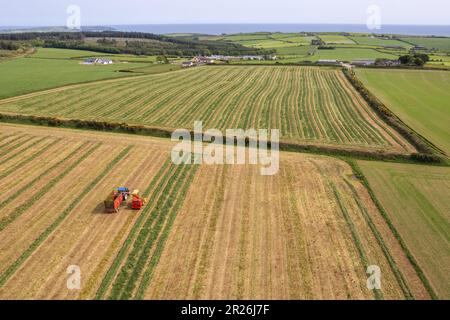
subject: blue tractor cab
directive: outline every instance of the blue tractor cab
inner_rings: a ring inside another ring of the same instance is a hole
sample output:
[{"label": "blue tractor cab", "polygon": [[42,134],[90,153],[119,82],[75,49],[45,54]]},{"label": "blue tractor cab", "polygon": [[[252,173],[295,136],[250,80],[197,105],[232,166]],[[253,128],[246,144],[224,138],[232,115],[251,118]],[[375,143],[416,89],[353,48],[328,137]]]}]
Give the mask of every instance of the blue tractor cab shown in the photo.
[{"label": "blue tractor cab", "polygon": [[126,201],[130,194],[130,192],[128,188],[124,187],[119,187],[117,188],[118,192],[122,194],[124,200]]}]

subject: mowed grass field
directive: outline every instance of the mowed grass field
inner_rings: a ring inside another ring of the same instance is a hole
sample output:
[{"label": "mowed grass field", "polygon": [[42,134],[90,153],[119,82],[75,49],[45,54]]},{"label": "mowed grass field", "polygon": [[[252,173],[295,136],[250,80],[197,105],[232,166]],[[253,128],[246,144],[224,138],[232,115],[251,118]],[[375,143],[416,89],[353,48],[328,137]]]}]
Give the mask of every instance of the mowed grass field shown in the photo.
[{"label": "mowed grass field", "polygon": [[404,139],[377,117],[364,100],[353,88],[339,69],[306,67],[234,66],[221,66],[219,67],[202,67],[156,75],[83,85],[4,100],[0,102],[0,112],[82,119],[90,119],[125,122],[167,128],[192,128],[196,120],[204,122],[204,128],[226,129],[231,128],[279,129],[283,140],[299,143],[330,145],[358,149],[408,153],[414,150]]},{"label": "mowed grass field", "polygon": [[335,34],[320,34],[319,36],[321,40],[327,44],[355,44],[355,42],[350,38],[346,36]]},{"label": "mowed grass field", "polygon": [[317,61],[320,59],[333,59],[335,60],[351,62],[355,60],[374,60],[378,58],[391,59],[398,59],[398,56],[394,54],[383,52],[378,51],[374,49],[366,48],[356,48],[358,47],[350,48],[345,48],[339,47],[332,50],[316,50],[314,55],[305,60]]},{"label": "mowed grass field", "polygon": [[156,61],[156,56],[140,56],[128,54],[112,54],[104,53],[82,50],[64,49],[50,48],[38,48],[35,54],[28,56],[34,58],[57,59],[74,59],[81,60],[85,58],[93,57],[106,58],[110,59],[114,61],[120,61],[135,62],[152,63]]},{"label": "mowed grass field", "polygon": [[396,225],[406,244],[427,276],[436,292],[441,299],[450,299],[450,280],[448,276],[450,272],[450,205],[449,201],[450,179],[450,169],[446,167],[434,167],[395,163],[386,163],[358,161],[372,188],[386,210],[392,222]]},{"label": "mowed grass field", "polygon": [[129,76],[133,75],[133,73],[125,72],[117,72],[120,70],[143,67],[143,63],[135,63],[104,65],[82,65],[78,60],[61,59],[31,58],[27,57],[8,60],[0,62],[0,99],[20,95],[27,93],[65,85],[99,80]]},{"label": "mowed grass field", "polygon": [[401,39],[405,41],[416,45],[418,45],[423,46],[430,50],[433,49],[437,49],[443,51],[450,51],[450,38],[426,37],[406,37]]},{"label": "mowed grass field", "polygon": [[382,47],[389,46],[402,47],[406,49],[410,49],[413,45],[399,40],[393,39],[385,39],[376,37],[366,36],[352,36],[348,38],[352,39],[356,44],[363,45]]},{"label": "mowed grass field", "polygon": [[[429,298],[428,293],[364,187],[354,175],[349,165],[337,159],[322,156],[281,153],[279,174],[272,176],[260,176],[258,166],[242,165],[174,165],[170,160],[171,142],[161,139],[85,131],[2,124],[0,128],[0,189],[3,195],[0,204],[0,299],[91,299],[206,298],[291,299],[295,298],[350,299],[384,299]],[[150,201],[139,213],[123,207],[118,214],[103,214],[103,200],[119,184],[138,190]],[[366,267],[377,264],[382,270],[382,290],[371,291],[366,288]],[[81,290],[67,290],[67,267],[78,264],[81,271]]]},{"label": "mowed grass field", "polygon": [[448,155],[450,154],[450,73],[445,71],[397,70],[386,70],[358,69],[357,74],[370,91],[371,91],[389,108],[408,125],[433,143],[441,149]]}]

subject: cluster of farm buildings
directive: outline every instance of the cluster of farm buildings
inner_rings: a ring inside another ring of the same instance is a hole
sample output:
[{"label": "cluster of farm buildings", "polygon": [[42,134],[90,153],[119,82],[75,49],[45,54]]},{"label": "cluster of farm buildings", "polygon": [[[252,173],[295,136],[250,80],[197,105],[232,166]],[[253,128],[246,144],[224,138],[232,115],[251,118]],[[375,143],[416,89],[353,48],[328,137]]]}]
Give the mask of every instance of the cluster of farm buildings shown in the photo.
[{"label": "cluster of farm buildings", "polygon": [[109,59],[97,58],[89,58],[84,60],[83,64],[97,64],[104,65],[113,64],[113,61]]},{"label": "cluster of farm buildings", "polygon": [[209,64],[213,64],[223,62],[239,61],[242,60],[254,61],[277,60],[277,56],[275,55],[266,56],[260,55],[254,55],[234,56],[216,55],[212,55],[207,57],[203,56],[199,56],[195,57],[191,60],[182,62],[182,67],[191,67],[199,65]]},{"label": "cluster of farm buildings", "polygon": [[[373,60],[367,59],[369,60],[353,60],[350,64],[350,65],[357,66],[376,66],[393,67],[401,65],[401,62],[398,60],[383,59]],[[345,63],[338,60],[330,59],[321,59],[317,61],[318,66],[319,65],[341,66],[345,64]]]}]

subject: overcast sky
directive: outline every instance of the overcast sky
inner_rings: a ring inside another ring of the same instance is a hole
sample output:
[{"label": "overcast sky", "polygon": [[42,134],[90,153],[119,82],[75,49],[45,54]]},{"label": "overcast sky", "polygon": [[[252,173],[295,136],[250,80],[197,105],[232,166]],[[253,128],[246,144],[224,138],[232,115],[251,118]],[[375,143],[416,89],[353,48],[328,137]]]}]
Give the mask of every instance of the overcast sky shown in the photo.
[{"label": "overcast sky", "polygon": [[450,0],[292,0],[224,0],[220,1],[204,0],[0,0],[0,26],[44,26],[65,25],[68,15],[66,11],[68,6],[72,4],[78,5],[81,9],[81,22],[82,26],[91,25],[124,24],[167,24],[190,23],[324,23],[365,24],[368,18],[367,9],[370,5],[378,5],[381,10],[382,24],[413,24],[450,25]]}]

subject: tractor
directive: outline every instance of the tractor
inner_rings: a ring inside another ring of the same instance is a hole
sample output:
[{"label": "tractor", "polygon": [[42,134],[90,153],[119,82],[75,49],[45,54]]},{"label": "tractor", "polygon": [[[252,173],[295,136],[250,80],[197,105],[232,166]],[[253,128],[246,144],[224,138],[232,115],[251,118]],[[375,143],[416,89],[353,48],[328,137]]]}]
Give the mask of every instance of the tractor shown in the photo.
[{"label": "tractor", "polygon": [[117,213],[119,210],[123,202],[127,203],[126,202],[130,194],[130,192],[128,188],[124,187],[119,187],[111,193],[111,194],[104,202],[105,207],[105,211],[108,213]]},{"label": "tractor", "polygon": [[141,210],[147,201],[145,198],[141,198],[139,194],[139,190],[134,190],[133,193],[130,193],[129,189],[125,187],[120,187],[115,190],[112,193],[104,202],[105,208],[106,213],[116,213],[119,211],[120,207],[123,203],[127,204],[127,199],[132,195],[131,209],[136,210]]}]

